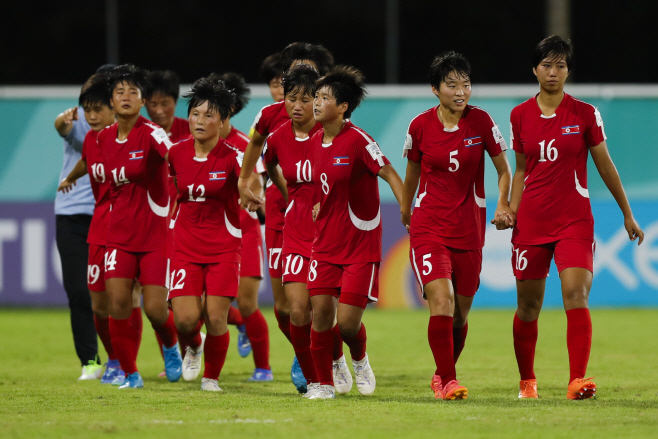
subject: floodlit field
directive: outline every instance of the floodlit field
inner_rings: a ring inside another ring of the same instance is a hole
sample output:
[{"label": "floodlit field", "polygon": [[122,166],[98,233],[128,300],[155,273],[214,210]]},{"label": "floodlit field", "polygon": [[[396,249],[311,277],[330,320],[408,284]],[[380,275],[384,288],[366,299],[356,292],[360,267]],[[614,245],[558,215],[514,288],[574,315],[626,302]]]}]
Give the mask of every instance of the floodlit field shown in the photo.
[{"label": "floodlit field", "polygon": [[308,401],[297,395],[290,381],[289,369],[293,354],[291,347],[278,330],[271,310],[265,310],[271,333],[271,362],[276,381],[264,385],[245,382],[254,368],[251,357],[240,359],[235,348],[236,330],[231,328],[232,343],[220,383],[222,394],[211,394],[199,391],[200,381],[172,383],[157,377],[163,366],[147,319],[138,363],[146,384],[144,390],[121,390],[95,382],[76,382],[80,370],[73,348],[67,311],[2,309],[0,315],[0,437],[117,437],[162,438],[229,437],[321,438],[448,437],[548,437],[658,437],[658,310],[592,310],[594,335],[589,374],[596,377],[598,398],[590,401],[566,401],[568,363],[566,345],[566,319],[562,311],[545,311],[541,317],[536,369],[541,399],[537,401],[517,400],[518,379],[511,334],[513,311],[476,311],[471,314],[468,340],[458,365],[458,377],[469,390],[469,400],[452,402],[435,401],[429,385],[434,363],[426,340],[427,312],[367,310],[364,320],[368,331],[368,352],[377,380],[377,389],[373,397],[361,397],[356,390],[333,401]]}]

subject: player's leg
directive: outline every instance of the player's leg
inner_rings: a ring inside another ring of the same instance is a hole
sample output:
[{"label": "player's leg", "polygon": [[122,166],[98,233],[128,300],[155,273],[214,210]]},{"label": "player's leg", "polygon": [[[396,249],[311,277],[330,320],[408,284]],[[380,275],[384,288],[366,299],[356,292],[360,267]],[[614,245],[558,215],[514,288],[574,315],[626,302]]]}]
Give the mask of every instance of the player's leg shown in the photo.
[{"label": "player's leg", "polygon": [[265,232],[265,238],[268,255],[268,263],[271,285],[273,294],[275,315],[279,328],[286,338],[292,343],[290,332],[290,304],[286,295],[282,280],[283,274],[283,257],[282,253],[283,239],[283,232],[278,230],[271,229],[266,227]]},{"label": "player's leg", "polygon": [[451,248],[452,282],[455,295],[455,308],[453,318],[453,344],[454,352],[453,356],[456,363],[464,347],[468,331],[468,315],[472,306],[474,297],[479,287],[480,281],[480,275],[482,264],[482,250],[460,250]]},{"label": "player's leg", "polygon": [[[309,291],[313,312],[313,316],[311,332],[311,353],[315,367],[317,387],[312,394],[308,395],[309,399],[335,399],[335,392],[332,367],[334,344],[334,336],[333,327],[336,314],[339,290],[335,287],[313,288],[313,284],[309,282]],[[312,272],[308,279],[314,278]]]},{"label": "player's leg", "polygon": [[241,315],[251,344],[255,366],[255,371],[249,381],[271,381],[273,378],[269,362],[269,332],[267,322],[258,307],[258,293],[260,282],[260,278],[256,277],[240,277],[238,292],[238,307]]},{"label": "player's leg", "polygon": [[218,385],[218,379],[224,364],[229,345],[230,337],[227,327],[228,312],[231,305],[232,297],[216,296],[211,296],[207,295],[204,304],[204,316],[207,332],[204,349],[204,372],[201,385],[201,389],[207,391],[223,391]]},{"label": "player's leg", "polygon": [[[308,291],[305,282],[293,281],[284,283],[284,287],[290,306],[290,329],[291,341],[302,373],[299,381],[295,382],[297,377],[293,375],[293,382],[300,393],[306,393],[309,385],[317,382],[315,367],[311,353],[311,322],[312,318],[311,309],[311,304]],[[306,278],[308,270],[300,270],[299,274]],[[296,255],[301,260],[302,256]],[[308,259],[305,264],[308,265]]]}]

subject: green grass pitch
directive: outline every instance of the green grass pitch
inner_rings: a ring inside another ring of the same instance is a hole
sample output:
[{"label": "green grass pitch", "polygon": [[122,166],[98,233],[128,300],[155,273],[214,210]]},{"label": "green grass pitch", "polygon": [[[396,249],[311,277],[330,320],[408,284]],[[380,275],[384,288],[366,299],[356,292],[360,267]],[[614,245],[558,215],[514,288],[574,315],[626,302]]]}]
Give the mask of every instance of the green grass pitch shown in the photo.
[{"label": "green grass pitch", "polygon": [[144,390],[120,390],[97,382],[76,382],[80,369],[74,354],[67,310],[0,309],[0,438],[108,437],[135,438],[255,437],[272,438],[381,438],[394,437],[431,438],[450,437],[561,438],[586,437],[599,438],[658,437],[658,310],[593,310],[593,346],[588,375],[597,377],[598,393],[596,400],[567,401],[568,362],[566,346],[566,319],[563,311],[544,311],[539,322],[540,330],[536,363],[540,400],[517,400],[518,378],[511,336],[512,310],[479,310],[471,312],[467,345],[457,366],[459,379],[469,390],[469,400],[449,402],[435,401],[429,386],[434,367],[426,336],[428,314],[425,310],[402,311],[367,310],[364,320],[368,333],[368,351],[378,384],[373,397],[360,397],[355,387],[350,394],[333,401],[308,401],[297,395],[290,381],[289,370],[294,352],[277,328],[271,308],[265,310],[271,333],[271,363],[276,380],[267,384],[246,383],[253,369],[252,358],[240,359],[235,346],[236,330],[231,328],[232,343],[220,381],[222,394],[211,394],[199,391],[200,381],[171,383],[157,377],[163,366],[147,319],[138,363],[146,384]]}]

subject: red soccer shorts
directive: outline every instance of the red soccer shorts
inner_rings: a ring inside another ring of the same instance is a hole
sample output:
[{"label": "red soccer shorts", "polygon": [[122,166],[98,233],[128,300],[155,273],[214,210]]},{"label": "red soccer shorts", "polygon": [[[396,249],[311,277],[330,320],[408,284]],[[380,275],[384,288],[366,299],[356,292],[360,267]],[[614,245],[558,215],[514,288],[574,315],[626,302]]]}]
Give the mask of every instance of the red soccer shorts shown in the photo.
[{"label": "red soccer shorts", "polygon": [[110,247],[106,247],[105,258],[105,279],[118,278],[136,279],[143,285],[166,286],[167,274],[167,260],[165,250],[148,252],[130,252]]},{"label": "red soccer shorts", "polygon": [[88,262],[88,270],[87,277],[88,288],[90,291],[101,292],[105,291],[105,270],[104,257],[106,249],[105,247],[89,243]]},{"label": "red soccer shorts", "polygon": [[327,289],[334,289],[335,297],[339,297],[339,302],[357,306],[364,309],[368,302],[378,302],[379,262],[359,263],[344,265],[337,265],[321,261],[311,260],[308,270],[308,278],[307,287],[311,297],[320,293],[325,294]]},{"label": "red soccer shorts", "polygon": [[542,279],[546,278],[549,272],[551,259],[554,257],[558,273],[567,268],[585,268],[593,273],[593,262],[595,250],[595,241],[588,239],[581,239],[567,238],[555,242],[537,245],[512,244],[512,265],[515,277],[519,280]]},{"label": "red soccer shorts", "polygon": [[418,281],[422,288],[431,281],[442,278],[451,279],[455,294],[471,297],[475,295],[479,287],[482,262],[482,250],[463,250],[445,246],[439,243],[418,245],[410,250],[411,263]]},{"label": "red soccer shorts", "polygon": [[284,254],[282,258],[283,272],[282,283],[291,282],[299,282],[306,283],[308,279],[308,272],[310,259],[298,254]]},{"label": "red soccer shorts", "polygon": [[283,241],[283,231],[279,230],[276,230],[266,227],[265,232],[265,240],[268,253],[268,259],[269,273],[271,278],[282,278],[282,259],[281,257]]},{"label": "red soccer shorts", "polygon": [[259,227],[242,234],[242,261],[240,265],[240,277],[251,277],[262,278],[264,274],[263,265],[263,259],[262,236]]},{"label": "red soccer shorts", "polygon": [[198,264],[186,261],[171,259],[170,286],[168,299],[181,296],[193,296],[202,297],[205,290],[207,296],[212,296],[237,297],[239,283],[240,263],[234,262],[222,262],[211,264]]}]

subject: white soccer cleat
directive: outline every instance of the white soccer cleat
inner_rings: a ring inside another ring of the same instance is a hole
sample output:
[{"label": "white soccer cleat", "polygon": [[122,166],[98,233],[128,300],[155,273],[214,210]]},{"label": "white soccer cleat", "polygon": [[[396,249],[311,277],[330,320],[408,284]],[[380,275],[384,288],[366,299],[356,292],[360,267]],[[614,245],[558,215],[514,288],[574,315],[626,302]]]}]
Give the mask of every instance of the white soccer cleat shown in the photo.
[{"label": "white soccer cleat", "polygon": [[353,379],[350,371],[346,362],[344,354],[339,360],[335,360],[332,364],[334,385],[337,393],[340,394],[346,394],[350,392],[353,384]]},{"label": "white soccer cleat", "polygon": [[206,336],[203,332],[200,333],[201,339],[201,345],[195,349],[190,346],[187,347],[183,363],[182,374],[185,381],[194,381],[198,376],[201,369],[202,357]]},{"label": "white soccer cleat", "polygon": [[99,364],[97,364],[94,360],[90,360],[88,365],[82,367],[81,375],[77,380],[91,380],[100,379],[103,373],[103,367]]},{"label": "white soccer cleat", "polygon": [[308,397],[308,399],[335,399],[335,390],[334,386],[328,385],[316,385],[317,389],[314,394]]},{"label": "white soccer cleat", "polygon": [[218,381],[214,379],[207,378],[203,377],[201,383],[201,390],[204,391],[220,392],[224,391],[218,386]]},{"label": "white soccer cleat", "polygon": [[370,366],[367,353],[364,358],[359,361],[353,360],[353,366],[355,374],[355,379],[357,388],[361,395],[368,396],[374,393],[376,385],[375,375]]},{"label": "white soccer cleat", "polygon": [[307,392],[301,396],[304,398],[310,398],[319,390],[320,384],[318,383],[311,383],[307,385]]}]

